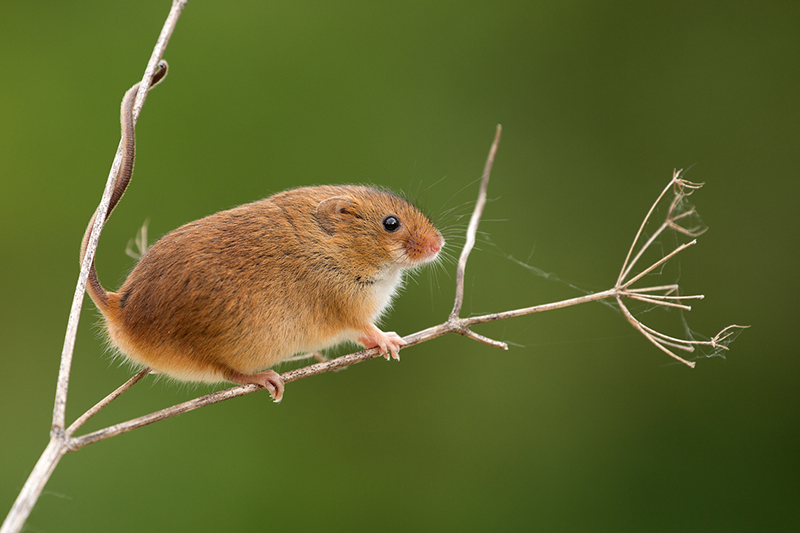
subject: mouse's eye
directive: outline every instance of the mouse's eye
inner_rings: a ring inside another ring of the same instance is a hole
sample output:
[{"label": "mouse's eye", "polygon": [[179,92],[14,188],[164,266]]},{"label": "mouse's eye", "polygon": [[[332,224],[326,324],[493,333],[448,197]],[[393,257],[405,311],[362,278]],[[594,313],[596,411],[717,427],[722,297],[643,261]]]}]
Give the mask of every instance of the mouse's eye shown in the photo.
[{"label": "mouse's eye", "polygon": [[393,232],[400,228],[400,222],[398,218],[393,215],[389,215],[384,219],[382,223],[385,230],[389,232]]}]

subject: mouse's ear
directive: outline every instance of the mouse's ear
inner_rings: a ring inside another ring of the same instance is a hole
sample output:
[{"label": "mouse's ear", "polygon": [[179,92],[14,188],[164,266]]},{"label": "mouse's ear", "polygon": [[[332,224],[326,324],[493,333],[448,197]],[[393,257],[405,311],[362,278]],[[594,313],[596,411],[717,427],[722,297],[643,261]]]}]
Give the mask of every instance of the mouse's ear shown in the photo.
[{"label": "mouse's ear", "polygon": [[346,217],[352,215],[352,211],[355,205],[353,201],[349,199],[341,197],[330,197],[320,202],[317,207],[316,212],[316,216],[319,223],[323,230],[330,235],[334,234],[339,223]]}]

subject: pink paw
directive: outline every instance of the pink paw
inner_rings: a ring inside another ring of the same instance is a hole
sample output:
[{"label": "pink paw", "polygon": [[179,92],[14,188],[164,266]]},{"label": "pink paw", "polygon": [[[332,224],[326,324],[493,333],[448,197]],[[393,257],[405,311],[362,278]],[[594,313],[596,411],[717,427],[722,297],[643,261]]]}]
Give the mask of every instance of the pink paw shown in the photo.
[{"label": "pink paw", "polygon": [[279,403],[282,399],[284,392],[285,385],[283,380],[278,373],[270,369],[269,371],[253,375],[253,377],[258,379],[259,384],[268,389],[275,403]]},{"label": "pink paw", "polygon": [[394,332],[383,332],[373,325],[371,330],[368,334],[358,338],[358,341],[362,343],[366,348],[371,348],[378,347],[382,351],[380,352],[388,361],[390,356],[399,362],[399,351],[401,347],[405,342],[399,335]]},{"label": "pink paw", "polygon": [[245,374],[233,371],[227,373],[227,378],[235,383],[243,385],[246,384],[254,384],[268,389],[275,403],[281,402],[284,391],[285,385],[283,380],[279,374],[271,369],[265,372],[253,374]]}]

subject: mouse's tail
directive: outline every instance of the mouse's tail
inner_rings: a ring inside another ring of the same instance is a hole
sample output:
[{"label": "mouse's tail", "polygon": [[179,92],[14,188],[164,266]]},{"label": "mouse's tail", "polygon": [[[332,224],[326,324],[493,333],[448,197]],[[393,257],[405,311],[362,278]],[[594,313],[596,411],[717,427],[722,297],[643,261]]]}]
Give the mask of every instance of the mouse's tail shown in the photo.
[{"label": "mouse's tail", "polygon": [[[135,154],[135,133],[133,115],[134,103],[138,92],[139,82],[128,90],[122,100],[120,118],[121,123],[122,155],[119,171],[115,186],[110,198],[108,207],[103,224],[107,220],[129,185],[132,176]],[[104,312],[108,309],[109,303],[108,293],[102,286],[98,278],[95,266],[94,259],[92,259],[86,287],[87,292],[100,310]],[[97,215],[96,211],[88,225],[81,244],[80,261],[82,266]],[[153,75],[150,84],[151,89],[162,80],[166,75],[168,67],[166,61],[161,61]]]}]

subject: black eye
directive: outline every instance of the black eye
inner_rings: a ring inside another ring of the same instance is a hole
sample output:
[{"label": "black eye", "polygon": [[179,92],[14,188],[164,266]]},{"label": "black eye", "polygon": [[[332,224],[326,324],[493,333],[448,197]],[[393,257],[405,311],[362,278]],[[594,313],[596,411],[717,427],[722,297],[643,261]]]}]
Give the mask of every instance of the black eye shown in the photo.
[{"label": "black eye", "polygon": [[400,222],[398,218],[393,215],[389,215],[384,219],[382,223],[385,230],[389,232],[393,232],[400,228]]}]

